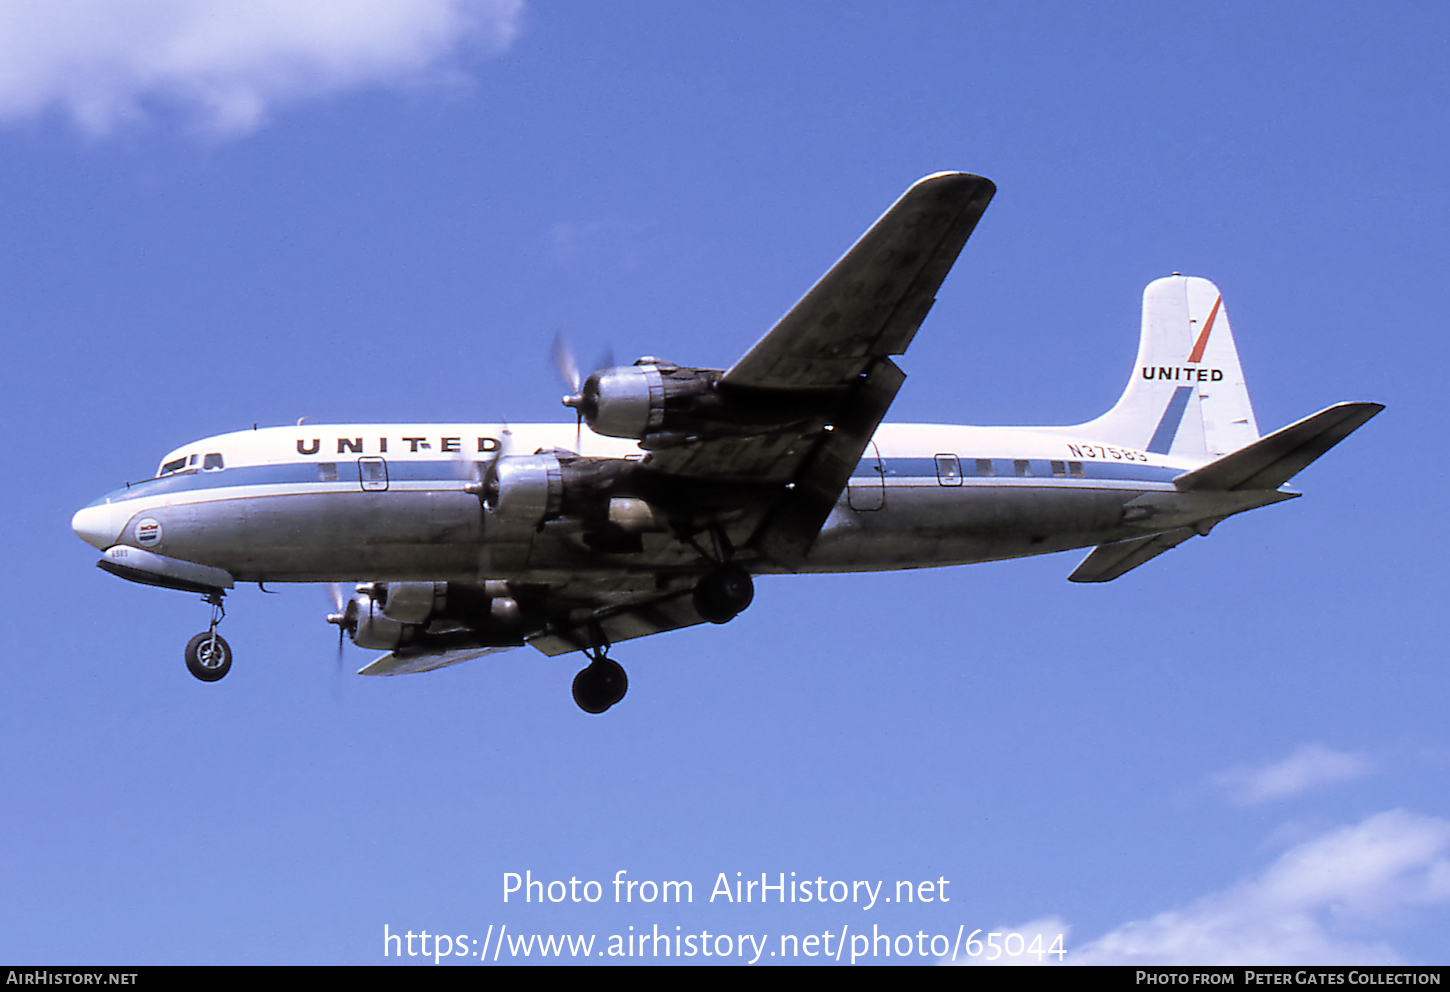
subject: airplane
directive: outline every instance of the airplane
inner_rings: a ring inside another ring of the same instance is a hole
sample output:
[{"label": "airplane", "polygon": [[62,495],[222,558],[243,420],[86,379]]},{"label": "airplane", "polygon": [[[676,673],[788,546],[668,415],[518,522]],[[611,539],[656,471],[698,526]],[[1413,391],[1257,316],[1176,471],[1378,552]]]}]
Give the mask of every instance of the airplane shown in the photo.
[{"label": "airplane", "polygon": [[589,661],[573,680],[573,700],[587,713],[602,713],[625,697],[629,678],[608,652],[619,641],[737,617],[753,600],[755,575],[853,572],[959,565],[1092,548],[1068,578],[1085,584],[1111,581],[1238,513],[1293,499],[1288,480],[1383,409],[1377,402],[1341,402],[1261,438],[1220,291],[1206,279],[1175,274],[1153,281],[1144,292],[1139,350],[1126,389],[1107,414],[1068,427],[986,427],[881,423],[906,376],[892,359],[904,354],[996,190],[991,180],[965,173],[938,173],[914,183],[782,318],[728,370],[690,367],[651,357],[581,377],[565,357],[574,424],[348,424],[255,428],[196,441],[167,453],[154,478],[113,491],[74,514],[73,531],[103,553],[98,567],[130,581],[200,594],[212,608],[210,625],[185,647],[186,666],[199,680],[219,681],[232,667],[231,647],[217,632],[226,591],[240,583],[333,583],[337,610],[326,618],[358,647],[386,652],[359,670],[373,676],[420,673],[526,644],[551,657],[581,651]]}]

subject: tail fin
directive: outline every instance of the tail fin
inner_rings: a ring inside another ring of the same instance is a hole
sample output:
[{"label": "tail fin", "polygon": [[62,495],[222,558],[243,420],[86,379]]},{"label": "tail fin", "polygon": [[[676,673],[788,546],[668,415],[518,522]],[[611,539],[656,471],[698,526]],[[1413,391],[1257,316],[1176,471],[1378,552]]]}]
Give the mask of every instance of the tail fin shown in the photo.
[{"label": "tail fin", "polygon": [[1204,460],[1215,459],[1258,440],[1259,433],[1221,294],[1215,285],[1206,279],[1176,275],[1152,281],[1144,291],[1140,347],[1130,383],[1114,407],[1103,416],[1072,429],[1084,437],[1156,454]]}]

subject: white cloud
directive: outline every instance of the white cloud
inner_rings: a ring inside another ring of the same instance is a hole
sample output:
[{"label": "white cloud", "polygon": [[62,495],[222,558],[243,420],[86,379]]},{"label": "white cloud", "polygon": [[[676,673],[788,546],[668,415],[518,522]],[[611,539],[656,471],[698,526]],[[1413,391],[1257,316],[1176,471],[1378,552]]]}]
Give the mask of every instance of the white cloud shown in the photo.
[{"label": "white cloud", "polygon": [[1263,766],[1233,769],[1213,776],[1213,781],[1226,790],[1233,801],[1243,805],[1255,805],[1300,794],[1317,786],[1353,779],[1369,773],[1374,766],[1362,756],[1338,751],[1319,745],[1303,745],[1283,760]]},{"label": "white cloud", "polygon": [[1450,821],[1394,810],[1306,842],[1287,851],[1261,875],[1224,892],[1212,894],[1183,909],[1163,913],[1146,921],[1129,923],[1091,943],[1069,950],[1067,964],[1136,964],[1257,965],[1399,963],[1399,955],[1385,943],[1368,942],[1355,936],[1411,907],[1450,900]]},{"label": "white cloud", "polygon": [[549,232],[550,246],[556,263],[568,268],[585,259],[608,262],[622,272],[632,272],[639,268],[647,235],[652,225],[643,222],[609,219],[589,222],[560,222],[553,225]]},{"label": "white cloud", "polygon": [[364,86],[410,84],[447,77],[450,65],[465,48],[500,51],[517,35],[523,0],[0,0],[0,121],[24,120],[59,111],[90,135],[105,135],[163,109],[179,110],[192,126],[214,136],[237,136],[263,125],[275,106]]}]

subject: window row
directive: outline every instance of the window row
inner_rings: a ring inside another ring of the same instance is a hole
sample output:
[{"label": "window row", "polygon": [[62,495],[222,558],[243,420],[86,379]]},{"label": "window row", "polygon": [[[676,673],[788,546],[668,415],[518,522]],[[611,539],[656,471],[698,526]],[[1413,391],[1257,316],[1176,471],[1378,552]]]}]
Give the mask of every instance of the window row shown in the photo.
[{"label": "window row", "polygon": [[936,473],[939,483],[945,486],[960,485],[963,477],[963,461],[972,465],[976,478],[1001,477],[1031,478],[1037,476],[1061,478],[1086,478],[1083,462],[1074,461],[1017,459],[1013,460],[981,458],[965,460],[954,454],[935,454]]}]

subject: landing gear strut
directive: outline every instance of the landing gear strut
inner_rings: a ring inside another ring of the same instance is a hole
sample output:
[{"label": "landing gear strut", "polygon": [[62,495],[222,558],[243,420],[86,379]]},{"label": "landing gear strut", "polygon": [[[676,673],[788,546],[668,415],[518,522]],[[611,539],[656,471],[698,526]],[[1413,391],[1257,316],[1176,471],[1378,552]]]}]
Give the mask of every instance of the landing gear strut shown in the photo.
[{"label": "landing gear strut", "polygon": [[609,646],[601,630],[596,627],[590,633],[594,646],[587,652],[592,662],[577,673],[572,685],[573,698],[578,706],[586,712],[593,714],[603,713],[624,698],[628,687],[628,679],[623,667],[605,656]]},{"label": "landing gear strut", "polygon": [[217,634],[216,629],[225,615],[221,590],[206,595],[205,601],[213,607],[208,631],[195,635],[188,643],[185,654],[187,668],[197,679],[207,682],[216,682],[228,673],[232,663],[232,652],[226,641]]}]

